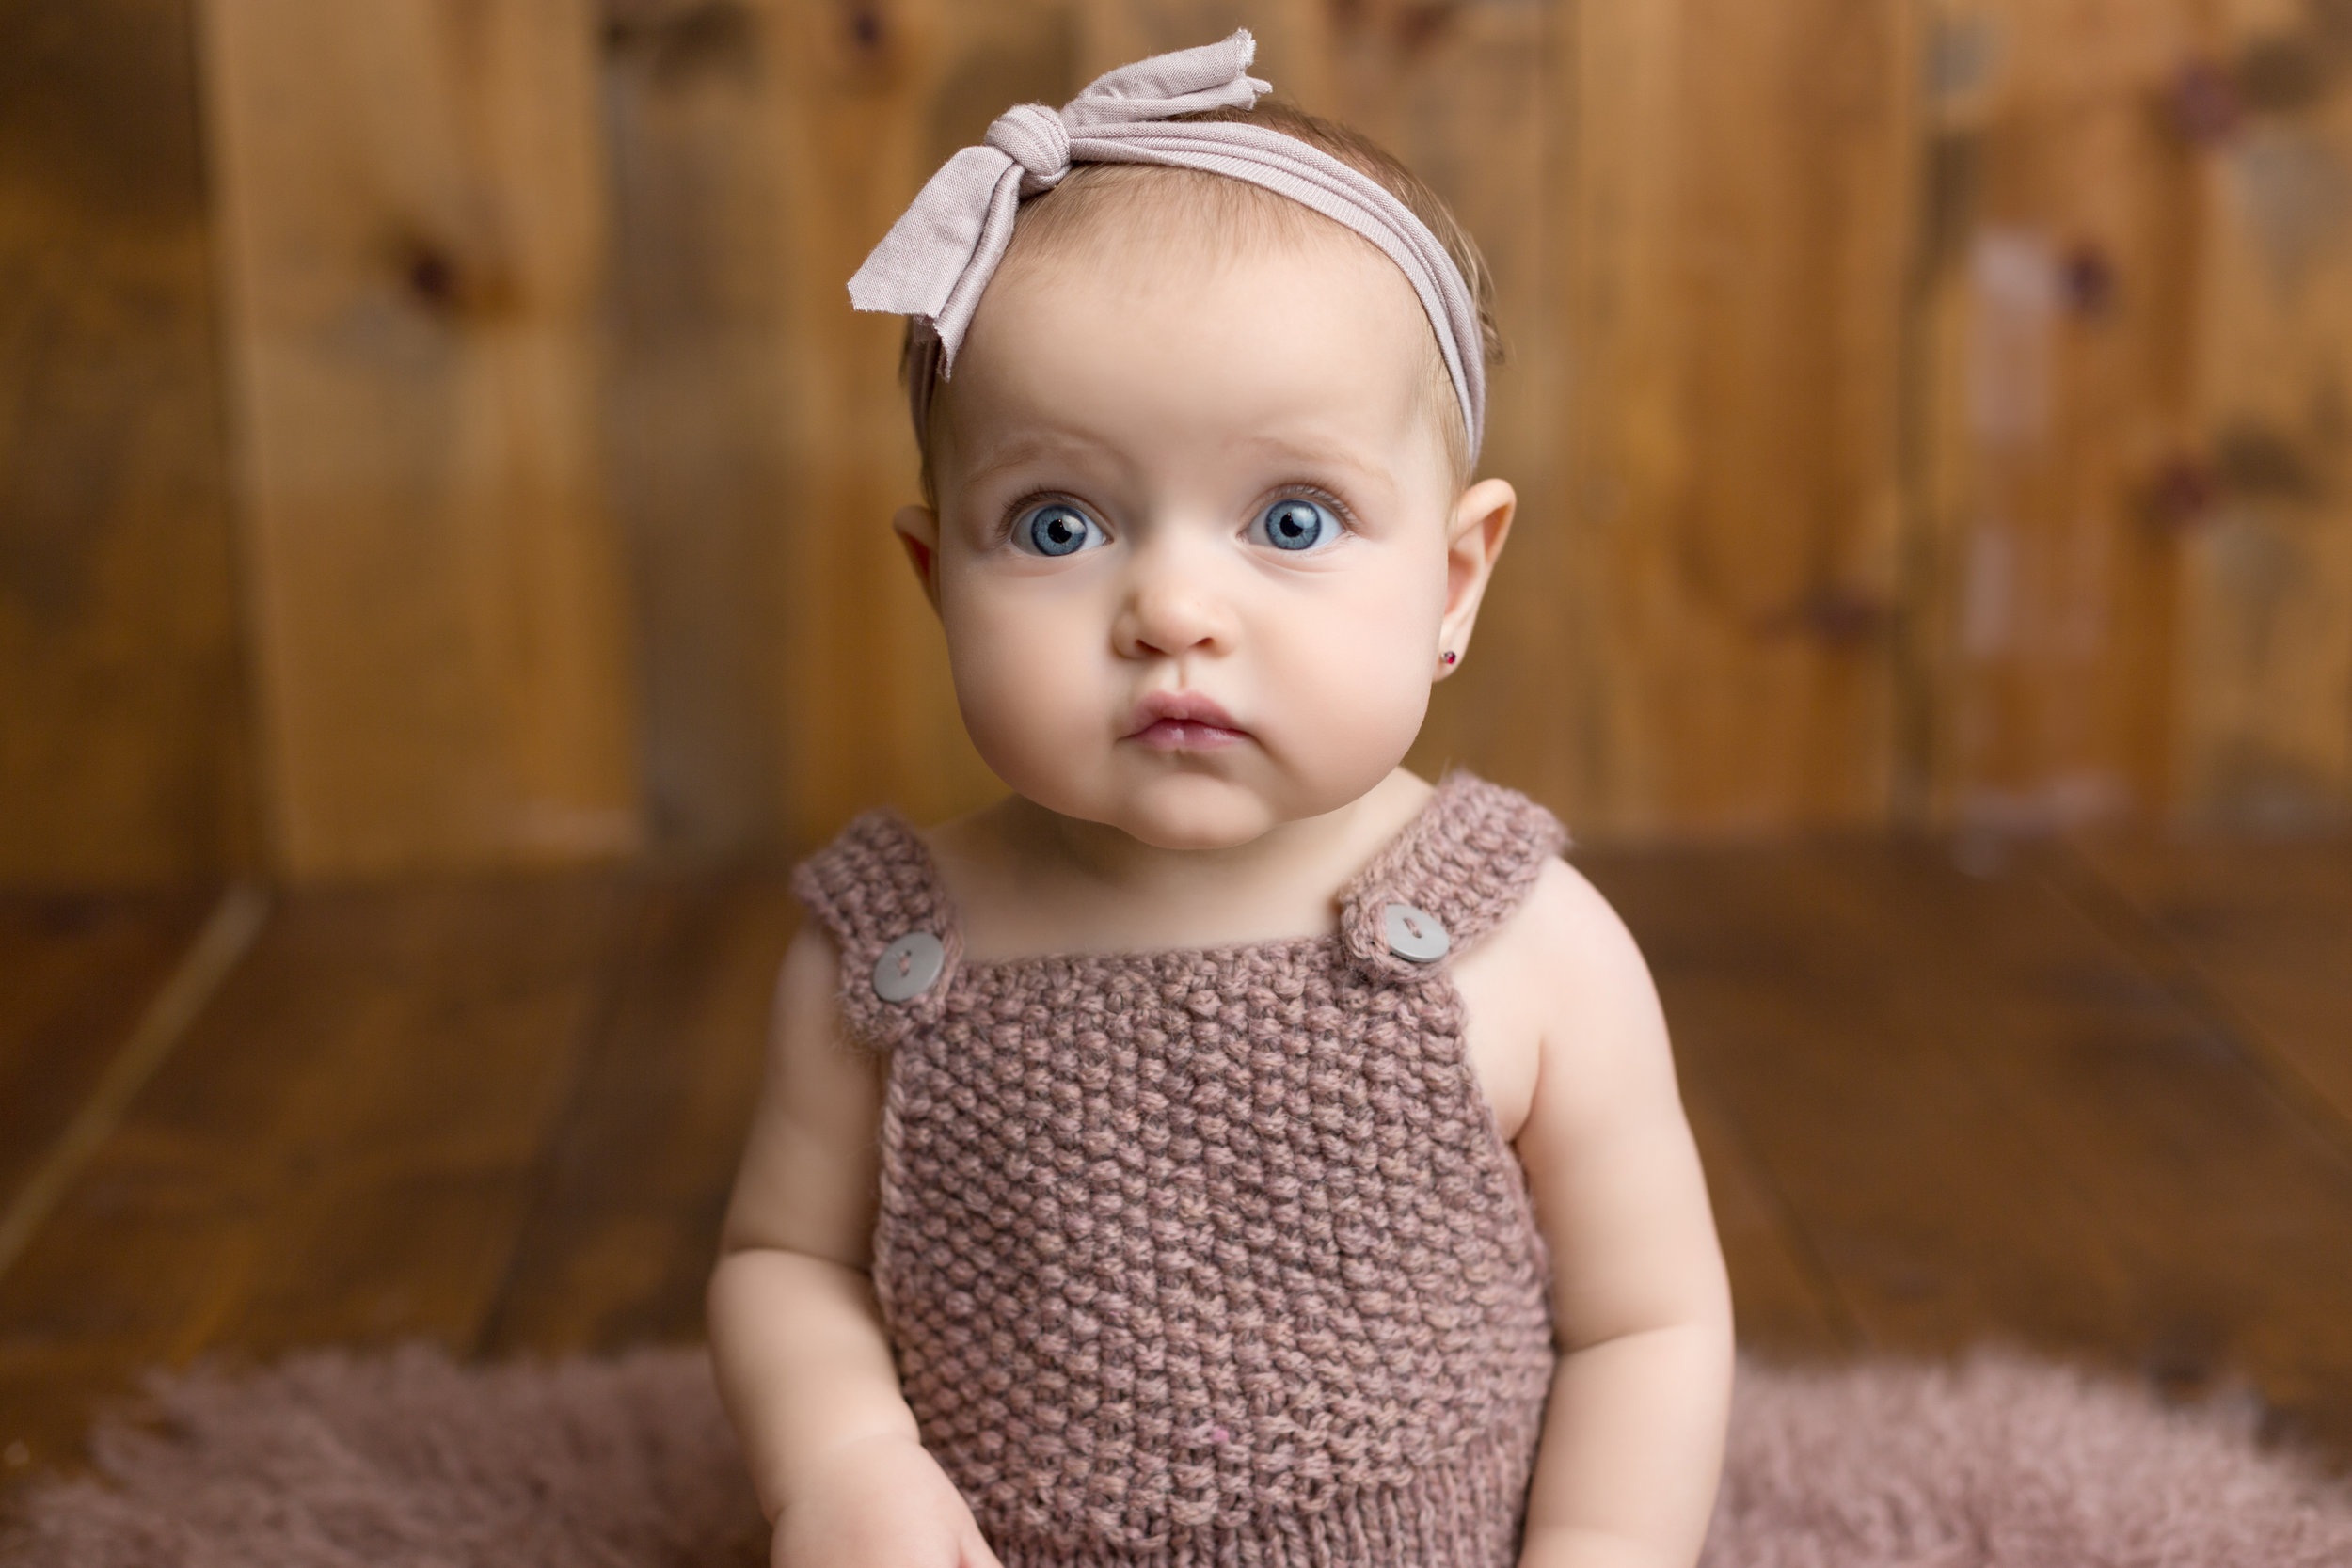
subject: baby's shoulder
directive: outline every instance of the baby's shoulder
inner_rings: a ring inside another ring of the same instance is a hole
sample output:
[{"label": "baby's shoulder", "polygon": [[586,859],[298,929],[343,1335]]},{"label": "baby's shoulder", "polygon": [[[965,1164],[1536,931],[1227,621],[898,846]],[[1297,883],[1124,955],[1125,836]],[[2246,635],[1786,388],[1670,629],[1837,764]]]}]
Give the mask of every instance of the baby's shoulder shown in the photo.
[{"label": "baby's shoulder", "polygon": [[1647,967],[1629,928],[1600,891],[1576,867],[1555,854],[1545,859],[1521,900],[1484,941],[1462,957],[1462,981],[1510,1002],[1514,1013],[1539,1016],[1550,1022],[1632,1006],[1656,1006]]},{"label": "baby's shoulder", "polygon": [[1567,860],[1555,854],[1543,861],[1524,898],[1497,930],[1496,937],[1553,957],[1604,950],[1631,938],[1620,916],[1594,883]]}]

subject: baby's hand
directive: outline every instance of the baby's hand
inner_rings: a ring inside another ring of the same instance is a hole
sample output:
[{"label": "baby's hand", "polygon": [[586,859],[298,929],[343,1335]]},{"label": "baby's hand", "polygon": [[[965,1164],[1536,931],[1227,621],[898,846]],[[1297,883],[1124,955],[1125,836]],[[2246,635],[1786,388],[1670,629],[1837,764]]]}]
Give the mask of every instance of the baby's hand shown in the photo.
[{"label": "baby's hand", "polygon": [[856,1440],[834,1450],[800,1479],[793,1495],[780,1511],[771,1542],[771,1568],[1001,1568],[960,1492],[929,1452],[911,1437],[878,1435]]}]

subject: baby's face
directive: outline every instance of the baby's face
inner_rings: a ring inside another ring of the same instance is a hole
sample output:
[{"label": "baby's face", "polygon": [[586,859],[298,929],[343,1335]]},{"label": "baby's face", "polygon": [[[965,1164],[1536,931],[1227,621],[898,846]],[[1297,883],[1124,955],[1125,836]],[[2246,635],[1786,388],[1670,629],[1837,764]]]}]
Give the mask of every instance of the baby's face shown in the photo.
[{"label": "baby's face", "polygon": [[962,715],[978,752],[1009,788],[1056,813],[1110,825],[1164,848],[1226,847],[1358,800],[1396,768],[1420,728],[1439,664],[1449,601],[1449,531],[1457,495],[1424,388],[1427,323],[1406,279],[1371,248],[1337,236],[1218,260],[1169,256],[1148,233],[1106,246],[1104,255],[1001,272],[982,300],[959,357],[934,464],[941,506],[930,569]]}]

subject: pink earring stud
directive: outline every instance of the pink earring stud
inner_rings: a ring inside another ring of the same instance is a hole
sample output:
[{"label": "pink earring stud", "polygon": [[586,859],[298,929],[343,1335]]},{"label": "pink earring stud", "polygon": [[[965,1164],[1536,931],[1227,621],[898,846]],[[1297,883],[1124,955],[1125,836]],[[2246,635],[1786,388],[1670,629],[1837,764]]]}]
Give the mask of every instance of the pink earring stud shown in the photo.
[{"label": "pink earring stud", "polygon": [[1447,667],[1453,667],[1457,661],[1458,655],[1451,649],[1442,653],[1441,661]]}]

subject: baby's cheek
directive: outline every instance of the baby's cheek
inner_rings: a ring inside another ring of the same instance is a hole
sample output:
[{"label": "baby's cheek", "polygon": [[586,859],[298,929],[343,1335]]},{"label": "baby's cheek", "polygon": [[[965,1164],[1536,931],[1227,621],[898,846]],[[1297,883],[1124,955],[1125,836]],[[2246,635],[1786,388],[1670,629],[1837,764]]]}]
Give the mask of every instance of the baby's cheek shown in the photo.
[{"label": "baby's cheek", "polygon": [[985,605],[952,610],[946,619],[949,656],[961,710],[970,737],[983,758],[1008,784],[1020,790],[1039,769],[1067,759],[1070,750],[1086,733],[1088,672],[1057,633],[1050,609],[1035,606],[1024,614],[992,614]]},{"label": "baby's cheek", "polygon": [[1418,595],[1400,594],[1337,613],[1295,619],[1283,624],[1282,634],[1292,645],[1282,662],[1293,673],[1286,701],[1302,759],[1311,765],[1351,776],[1367,775],[1375,783],[1400,761],[1417,735],[1428,705],[1432,672],[1431,657],[1423,651],[1435,637],[1435,615]]}]

